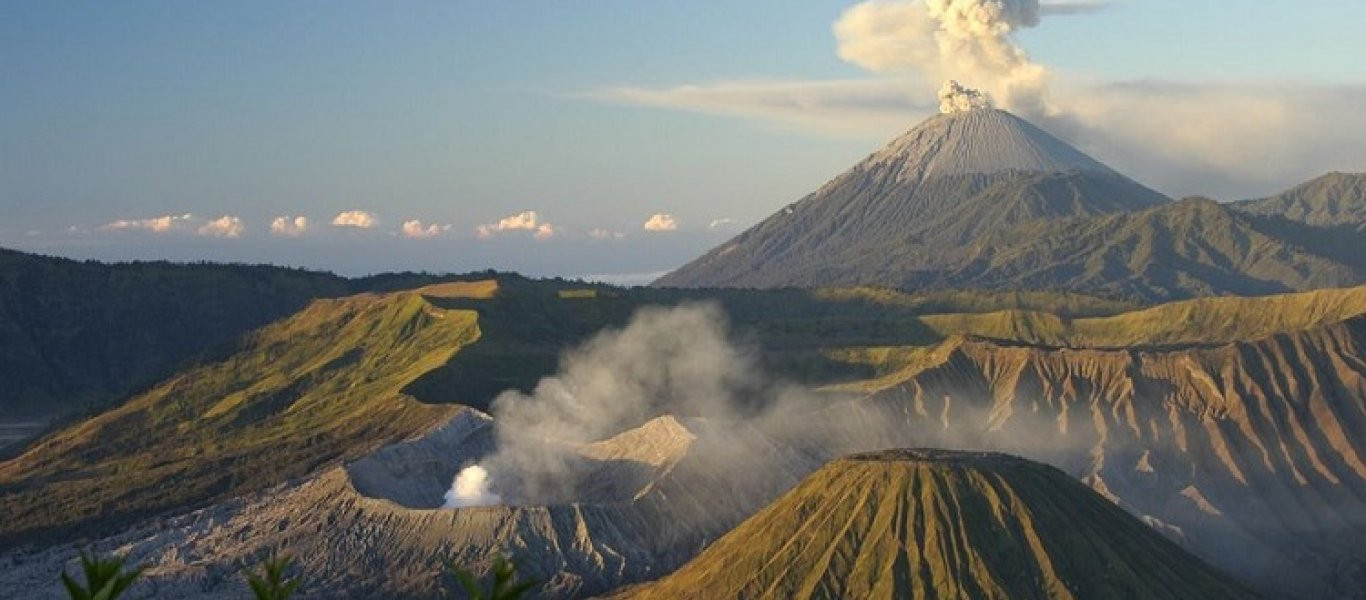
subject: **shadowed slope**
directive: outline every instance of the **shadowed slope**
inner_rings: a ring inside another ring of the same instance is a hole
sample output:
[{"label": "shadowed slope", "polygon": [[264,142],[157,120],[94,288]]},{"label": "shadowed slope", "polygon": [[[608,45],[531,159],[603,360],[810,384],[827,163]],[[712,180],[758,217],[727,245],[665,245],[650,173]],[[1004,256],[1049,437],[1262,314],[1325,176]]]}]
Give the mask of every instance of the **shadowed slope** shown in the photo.
[{"label": "shadowed slope", "polygon": [[1253,598],[1253,594],[1184,551],[1132,517],[1056,469],[1005,455],[905,450],[856,455],[830,463],[718,541],[672,576],[624,595],[634,599],[673,598],[874,599],[909,598],[1051,599],[1124,598],[1164,600]]},{"label": "shadowed slope", "polygon": [[1278,216],[1289,220],[1320,227],[1346,227],[1366,233],[1366,173],[1350,173],[1332,172],[1281,193],[1267,198],[1241,201],[1233,205],[1236,209],[1263,216]]},{"label": "shadowed slope", "polygon": [[655,285],[682,287],[770,287],[874,284],[898,286],[918,272],[943,270],[956,264],[978,236],[1032,220],[1097,215],[1145,208],[1166,202],[1165,197],[1128,179],[1023,120],[1000,110],[980,110],[932,117],[806,197],[689,264],[661,278]]}]

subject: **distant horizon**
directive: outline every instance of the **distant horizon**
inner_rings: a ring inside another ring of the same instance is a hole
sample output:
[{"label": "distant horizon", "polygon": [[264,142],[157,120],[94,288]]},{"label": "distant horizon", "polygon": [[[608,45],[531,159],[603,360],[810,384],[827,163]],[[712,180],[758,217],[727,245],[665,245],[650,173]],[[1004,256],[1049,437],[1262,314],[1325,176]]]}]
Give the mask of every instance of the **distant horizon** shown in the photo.
[{"label": "distant horizon", "polygon": [[800,198],[939,109],[936,91],[947,78],[1026,119],[1133,179],[1176,199],[1198,194],[1226,202],[1271,195],[1331,171],[1366,172],[1366,79],[1354,62],[1366,49],[1353,24],[1366,22],[1366,4],[1338,0],[1261,2],[1240,8],[1235,28],[1221,2],[1044,0],[991,35],[961,30],[922,0],[653,4],[616,0],[584,6],[419,2],[396,11],[363,4],[301,5],[251,1],[232,5],[84,4],[60,6],[21,0],[0,8],[0,152],[0,246],[73,258],[267,262],[355,274],[401,270],[508,269],[537,275],[648,274],[674,269]]}]

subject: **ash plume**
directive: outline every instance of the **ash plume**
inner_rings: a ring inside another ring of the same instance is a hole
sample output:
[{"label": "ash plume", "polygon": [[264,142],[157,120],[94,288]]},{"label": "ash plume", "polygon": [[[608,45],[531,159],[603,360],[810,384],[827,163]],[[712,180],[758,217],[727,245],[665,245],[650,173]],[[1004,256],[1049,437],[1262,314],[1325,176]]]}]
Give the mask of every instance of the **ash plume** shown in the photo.
[{"label": "ash plume", "polygon": [[1033,61],[1013,37],[1013,32],[1038,25],[1041,12],[1038,0],[927,0],[905,1],[869,0],[849,8],[834,25],[839,55],[844,60],[879,73],[910,71],[937,80],[962,80],[979,87],[996,104],[1013,111],[1031,116],[1048,115],[1047,92],[1049,73],[1045,67]]},{"label": "ash plume", "polygon": [[969,111],[981,108],[987,108],[991,106],[985,95],[978,90],[965,87],[955,80],[950,80],[945,82],[938,93],[940,112],[946,114]]}]

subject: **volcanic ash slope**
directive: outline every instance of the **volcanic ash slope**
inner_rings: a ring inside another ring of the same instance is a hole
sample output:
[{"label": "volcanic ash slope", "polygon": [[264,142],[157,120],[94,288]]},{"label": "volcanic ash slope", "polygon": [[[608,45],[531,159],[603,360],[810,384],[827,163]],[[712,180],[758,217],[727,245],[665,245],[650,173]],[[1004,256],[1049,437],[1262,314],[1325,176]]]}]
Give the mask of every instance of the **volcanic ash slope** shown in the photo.
[{"label": "volcanic ash slope", "polygon": [[[604,593],[625,584],[653,579],[679,566],[734,525],[819,466],[819,461],[777,446],[754,431],[664,416],[600,442],[563,448],[574,459],[556,498],[521,496],[517,490],[497,489],[505,504],[448,509],[439,507],[455,473],[492,452],[496,444],[489,417],[471,409],[458,414],[447,425],[419,440],[392,445],[364,459],[304,481],[140,527],[99,541],[96,550],[128,552],[132,562],[151,564],[143,591],[167,598],[238,598],[245,591],[236,566],[278,551],[294,556],[306,577],[305,598],[444,598],[442,574],[449,559],[479,573],[498,555],[516,556],[521,576],[540,580],[536,597],[565,598]],[[62,546],[31,554],[13,553],[0,559],[16,567],[0,571],[0,590],[32,590],[32,598],[62,598],[53,576],[76,553],[76,546]],[[713,436],[725,436],[725,445],[748,458],[725,466],[706,450],[721,444]]]},{"label": "volcanic ash slope", "polygon": [[1184,551],[1130,515],[1055,468],[1002,454],[917,450],[896,450],[857,455],[833,461],[718,541],[678,571],[658,582],[621,594],[634,600],[703,598],[792,599],[842,598],[875,599],[907,598],[1044,599],[1138,598],[1154,600],[1249,599],[1256,595]]}]

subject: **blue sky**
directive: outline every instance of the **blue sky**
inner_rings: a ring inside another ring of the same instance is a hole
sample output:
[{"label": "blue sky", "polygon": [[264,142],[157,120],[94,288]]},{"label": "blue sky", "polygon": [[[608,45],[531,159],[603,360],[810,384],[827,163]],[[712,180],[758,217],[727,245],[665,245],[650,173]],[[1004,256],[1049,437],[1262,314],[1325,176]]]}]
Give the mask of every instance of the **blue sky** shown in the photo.
[{"label": "blue sky", "polygon": [[[406,268],[464,270],[493,266],[543,274],[651,273],[675,266],[815,188],[926,114],[912,98],[899,107],[902,86],[927,87],[911,73],[875,73],[840,59],[832,25],[853,1],[638,1],[577,2],[168,2],[66,3],[10,1],[0,8],[0,245],[78,257],[246,260],[318,267],[353,273]],[[1072,140],[1109,163],[1170,194],[1203,193],[1229,198],[1274,191],[1331,168],[1366,170],[1366,144],[1359,114],[1345,127],[1308,114],[1333,105],[1359,109],[1366,78],[1366,2],[1128,0],[1076,15],[1052,16],[1014,36],[1032,58],[1056,73],[1056,90],[1085,90],[1095,100],[1075,105],[1099,124],[1130,107],[1175,106],[1166,123],[1218,113],[1220,127],[1255,130],[1230,150],[1204,139],[1167,147],[1137,132]],[[528,210],[549,230],[497,230],[481,239],[475,228]],[[280,216],[305,216],[309,225],[296,236],[272,234],[270,223]],[[371,228],[329,226],[335,215],[353,209],[374,215]],[[672,215],[675,231],[646,231],[643,224],[654,214]],[[1245,148],[1296,137],[1264,157]],[[403,236],[403,222],[419,219],[423,240]],[[191,214],[157,231],[154,217]],[[1182,148],[1202,148],[1199,161],[1181,154]],[[1239,108],[1222,112],[1202,106],[1219,102]]]}]

